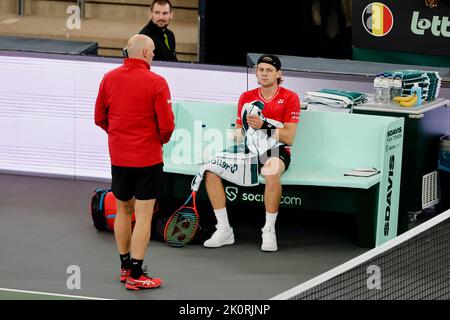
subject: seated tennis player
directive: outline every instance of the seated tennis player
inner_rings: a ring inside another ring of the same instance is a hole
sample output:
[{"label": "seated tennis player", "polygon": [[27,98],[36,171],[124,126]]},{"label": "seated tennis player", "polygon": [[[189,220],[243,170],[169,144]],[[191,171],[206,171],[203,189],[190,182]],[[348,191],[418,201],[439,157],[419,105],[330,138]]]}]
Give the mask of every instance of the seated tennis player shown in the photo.
[{"label": "seated tennis player", "polygon": [[[246,120],[249,127],[259,130],[266,130],[267,135],[280,142],[281,146],[271,150],[259,157],[260,173],[265,179],[265,186],[264,201],[266,213],[266,220],[262,232],[262,241],[261,250],[271,252],[278,250],[275,228],[282,192],[280,177],[288,169],[291,159],[291,146],[295,137],[300,115],[300,100],[296,93],[280,86],[282,82],[281,62],[277,56],[271,55],[262,55],[257,62],[256,76],[260,87],[242,94],[238,104],[235,139],[242,140],[242,126],[241,111],[245,104],[258,100],[264,103],[262,113],[264,117],[282,123],[282,128],[277,128],[266,120],[262,120],[259,115],[247,115]],[[226,197],[221,178],[208,170],[205,176],[207,192],[217,220],[216,230],[210,239],[204,242],[204,246],[210,248],[216,248],[226,245],[234,244],[234,237],[233,230],[229,223],[226,207]]]}]

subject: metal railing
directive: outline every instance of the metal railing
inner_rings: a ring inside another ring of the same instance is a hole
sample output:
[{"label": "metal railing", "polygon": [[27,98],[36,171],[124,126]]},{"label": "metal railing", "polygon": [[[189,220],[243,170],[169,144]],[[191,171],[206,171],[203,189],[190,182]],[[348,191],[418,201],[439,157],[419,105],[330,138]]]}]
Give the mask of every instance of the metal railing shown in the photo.
[{"label": "metal railing", "polygon": [[[17,4],[18,11],[17,11],[19,16],[24,16],[25,14],[25,0],[17,0],[18,6]],[[85,18],[85,9],[86,1],[84,0],[77,0],[77,4],[80,9],[80,18],[83,19]]]},{"label": "metal railing", "polygon": [[77,4],[80,9],[80,18],[83,19],[85,18],[85,7],[86,1],[84,0],[77,0]]},{"label": "metal railing", "polygon": [[20,16],[24,16],[25,14],[25,0],[18,0],[18,5],[17,7],[18,11],[18,15]]}]

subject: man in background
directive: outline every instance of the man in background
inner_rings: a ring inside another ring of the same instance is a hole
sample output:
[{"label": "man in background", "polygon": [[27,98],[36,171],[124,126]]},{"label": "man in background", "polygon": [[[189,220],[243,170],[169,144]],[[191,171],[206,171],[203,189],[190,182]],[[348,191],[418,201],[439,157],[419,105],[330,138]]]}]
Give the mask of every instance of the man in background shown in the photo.
[{"label": "man in background", "polygon": [[148,24],[138,33],[146,35],[154,41],[155,47],[154,56],[153,60],[168,61],[178,61],[176,55],[176,46],[174,33],[168,29],[168,26],[173,17],[172,3],[168,0],[154,0],[151,5],[149,14],[150,20]]}]

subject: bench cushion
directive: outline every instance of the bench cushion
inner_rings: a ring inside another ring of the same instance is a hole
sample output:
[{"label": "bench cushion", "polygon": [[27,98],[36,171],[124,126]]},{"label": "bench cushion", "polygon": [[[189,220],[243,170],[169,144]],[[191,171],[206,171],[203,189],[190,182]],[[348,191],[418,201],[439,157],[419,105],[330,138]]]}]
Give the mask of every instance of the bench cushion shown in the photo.
[{"label": "bench cushion", "polygon": [[[380,182],[380,175],[378,174],[371,177],[360,177],[344,176],[344,173],[353,170],[350,168],[336,168],[330,167],[326,168],[319,166],[311,166],[299,167],[297,166],[293,171],[291,167],[282,176],[281,181],[283,185],[296,185],[313,186],[336,187],[367,189]],[[190,175],[194,176],[200,169],[201,165],[191,164],[193,165],[175,165],[168,158],[164,158],[164,171],[177,174]],[[264,185],[265,181],[264,177],[260,176],[259,182]]]},{"label": "bench cushion", "polygon": [[[351,188],[368,189],[380,181],[380,173],[371,177],[362,177],[344,176],[344,173],[351,171],[353,168],[347,168],[327,167],[310,165],[308,166],[296,166],[293,171],[291,167],[285,172],[281,178],[282,185],[297,185],[314,186],[337,187]],[[261,177],[260,182],[264,184],[264,178]]]},{"label": "bench cushion", "polygon": [[164,157],[164,172],[173,173],[177,174],[190,175],[194,176],[195,175],[199,172],[201,165],[197,164],[184,164],[180,165],[174,164],[168,157]]}]

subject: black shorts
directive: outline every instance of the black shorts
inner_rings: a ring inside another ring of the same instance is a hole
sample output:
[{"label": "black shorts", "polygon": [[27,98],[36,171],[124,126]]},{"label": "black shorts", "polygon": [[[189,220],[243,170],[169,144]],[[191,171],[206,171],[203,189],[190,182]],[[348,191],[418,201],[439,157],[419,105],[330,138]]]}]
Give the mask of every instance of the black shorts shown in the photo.
[{"label": "black shorts", "polygon": [[116,198],[122,201],[128,201],[134,197],[138,200],[151,200],[156,198],[161,195],[163,188],[163,163],[152,166],[139,168],[111,166],[112,180],[111,190]]},{"label": "black shorts", "polygon": [[280,146],[280,147],[269,150],[258,158],[259,166],[259,171],[260,173],[262,168],[265,163],[266,163],[268,159],[272,157],[276,157],[278,158],[284,163],[285,167],[285,171],[287,171],[289,167],[291,161],[291,157],[290,153],[286,148],[285,146]]}]

